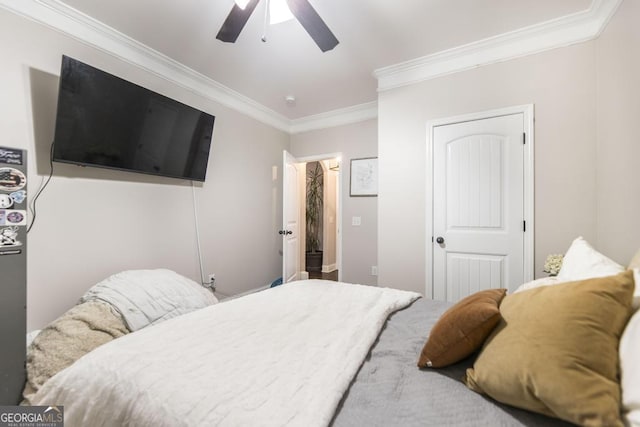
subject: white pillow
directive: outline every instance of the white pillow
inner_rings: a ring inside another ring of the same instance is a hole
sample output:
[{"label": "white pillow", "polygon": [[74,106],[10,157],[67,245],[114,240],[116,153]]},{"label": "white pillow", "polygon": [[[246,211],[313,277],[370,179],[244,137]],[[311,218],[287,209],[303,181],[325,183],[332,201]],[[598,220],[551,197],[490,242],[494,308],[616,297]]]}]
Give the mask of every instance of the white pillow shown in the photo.
[{"label": "white pillow", "polygon": [[[619,350],[621,378],[623,417],[628,426],[636,427],[640,427],[640,311],[637,311],[631,318],[626,327],[623,333],[620,341]],[[635,277],[638,278],[638,269],[635,269]]]},{"label": "white pillow", "polygon": [[630,262],[629,267],[627,268],[632,269],[640,268],[640,250],[638,250],[638,251],[634,256]]},{"label": "white pillow", "polygon": [[[638,310],[640,307],[640,268],[635,268],[633,269],[634,273],[634,278],[635,284],[634,297],[633,306],[634,310]],[[640,342],[638,342],[639,347],[640,346]]]},{"label": "white pillow", "polygon": [[554,285],[561,283],[563,283],[556,278],[558,277],[543,277],[545,278],[540,278],[523,284],[518,287],[513,293],[513,294],[532,289],[540,287]]},{"label": "white pillow", "polygon": [[[555,285],[568,282],[571,280],[559,280],[558,277],[543,277],[526,283],[518,287],[513,293],[513,294],[532,289],[540,287],[547,286]],[[634,268],[634,280],[636,285],[635,287],[633,305],[633,310],[638,310],[640,307],[640,268]]]},{"label": "white pillow", "polygon": [[217,299],[212,292],[199,284],[173,271],[165,269],[153,270],[131,270],[118,273],[111,276],[90,288],[81,299],[80,303],[96,299],[108,302],[122,315],[130,331],[135,331],[180,315],[217,303]]},{"label": "white pillow", "polygon": [[597,251],[585,240],[581,237],[577,237],[573,242],[563,258],[562,266],[558,274],[557,278],[559,282],[581,280],[590,278],[603,277],[617,274],[624,271],[625,268]]}]

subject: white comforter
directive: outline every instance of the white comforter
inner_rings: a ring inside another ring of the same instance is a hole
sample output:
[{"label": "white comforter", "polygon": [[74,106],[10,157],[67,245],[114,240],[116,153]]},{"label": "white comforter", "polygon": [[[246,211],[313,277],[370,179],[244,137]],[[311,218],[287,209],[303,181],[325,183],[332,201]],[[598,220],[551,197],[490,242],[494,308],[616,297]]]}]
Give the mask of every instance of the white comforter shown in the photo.
[{"label": "white comforter", "polygon": [[389,314],[410,304],[420,294],[390,289],[311,280],[289,284],[196,311],[122,337],[91,352],[47,382],[33,400],[36,405],[64,405],[65,425],[120,426],[215,426],[317,426],[328,425],[339,402],[375,340]]}]

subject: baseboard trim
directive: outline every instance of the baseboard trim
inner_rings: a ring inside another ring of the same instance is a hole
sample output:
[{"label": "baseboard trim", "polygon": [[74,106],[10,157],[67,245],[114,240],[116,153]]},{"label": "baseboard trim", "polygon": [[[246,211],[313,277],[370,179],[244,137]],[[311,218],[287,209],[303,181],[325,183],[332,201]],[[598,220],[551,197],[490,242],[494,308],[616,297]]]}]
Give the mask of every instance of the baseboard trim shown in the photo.
[{"label": "baseboard trim", "polygon": [[324,265],[323,263],[321,272],[324,273],[330,273],[336,270],[337,270],[337,266],[334,262],[334,264]]},{"label": "baseboard trim", "polygon": [[218,291],[215,292],[216,297],[219,297],[219,302],[225,302],[245,296],[250,294],[259,292],[270,288],[270,285],[266,285],[258,288],[253,289],[237,294],[233,295],[229,295],[222,293]]}]

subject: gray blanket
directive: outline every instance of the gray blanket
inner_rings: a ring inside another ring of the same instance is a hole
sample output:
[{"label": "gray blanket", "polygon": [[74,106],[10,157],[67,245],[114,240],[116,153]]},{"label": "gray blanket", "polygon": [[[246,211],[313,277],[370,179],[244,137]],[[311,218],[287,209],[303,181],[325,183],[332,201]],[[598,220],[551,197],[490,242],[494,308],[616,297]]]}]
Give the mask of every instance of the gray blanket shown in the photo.
[{"label": "gray blanket", "polygon": [[348,392],[343,399],[332,423],[333,427],[352,426],[466,426],[568,426],[565,422],[530,412],[503,405],[469,390],[462,382],[466,369],[472,365],[475,355],[449,368],[421,370],[415,365],[431,328],[443,312],[449,307],[449,303],[420,299],[407,308],[392,315],[359,371]]}]

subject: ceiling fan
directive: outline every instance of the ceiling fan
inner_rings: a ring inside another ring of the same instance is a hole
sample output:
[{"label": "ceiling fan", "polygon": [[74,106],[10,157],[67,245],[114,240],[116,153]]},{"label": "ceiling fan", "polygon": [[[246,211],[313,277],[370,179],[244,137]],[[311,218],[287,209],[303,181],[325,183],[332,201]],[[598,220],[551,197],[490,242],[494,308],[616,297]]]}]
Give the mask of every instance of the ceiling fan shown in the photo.
[{"label": "ceiling fan", "polygon": [[[339,42],[308,0],[286,0],[286,4],[293,15],[299,22],[323,52],[333,49]],[[234,43],[247,22],[260,0],[236,0],[234,6],[217,34],[216,38],[224,42]],[[263,35],[263,41],[267,40]],[[268,4],[270,0],[266,0]]]}]

